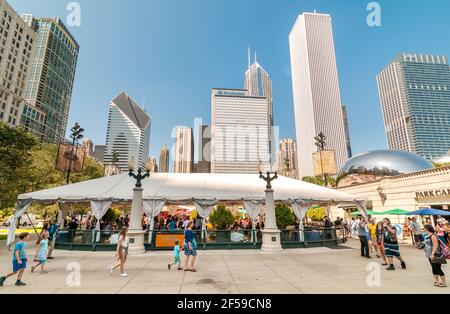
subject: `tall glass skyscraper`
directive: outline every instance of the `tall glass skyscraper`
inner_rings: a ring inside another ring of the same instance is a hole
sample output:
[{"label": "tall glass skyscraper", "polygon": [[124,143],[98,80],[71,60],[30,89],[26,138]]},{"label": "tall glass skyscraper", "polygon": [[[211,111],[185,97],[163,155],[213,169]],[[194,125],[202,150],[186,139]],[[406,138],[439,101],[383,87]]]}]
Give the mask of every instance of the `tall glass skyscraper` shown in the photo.
[{"label": "tall glass skyscraper", "polygon": [[447,56],[404,53],[399,56],[377,76],[378,87],[389,148],[395,150],[403,150],[416,153],[429,160],[434,160],[446,154],[450,148],[450,69]]},{"label": "tall glass skyscraper", "polygon": [[[33,46],[33,54],[29,79],[24,97],[27,103],[23,109],[20,124],[46,142],[57,143],[65,137],[67,123],[71,102],[73,86],[79,50],[79,45],[59,18],[41,18],[37,19],[25,13],[22,17],[34,31],[36,36]],[[43,111],[45,120],[40,119]]]}]

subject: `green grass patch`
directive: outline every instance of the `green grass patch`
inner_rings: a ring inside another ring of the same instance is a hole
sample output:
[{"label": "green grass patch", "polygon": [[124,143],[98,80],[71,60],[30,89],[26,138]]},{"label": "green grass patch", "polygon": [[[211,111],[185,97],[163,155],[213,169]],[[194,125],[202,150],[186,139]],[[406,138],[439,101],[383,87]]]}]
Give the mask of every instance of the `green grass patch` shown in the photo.
[{"label": "green grass patch", "polygon": [[[23,228],[19,229],[16,229],[15,235],[19,235],[20,233],[27,232],[31,234],[34,234],[35,232],[33,228]],[[8,235],[9,231],[9,229],[1,229],[0,232],[0,241],[2,238],[2,236]],[[42,228],[36,228],[36,230],[39,234],[41,232]]]}]

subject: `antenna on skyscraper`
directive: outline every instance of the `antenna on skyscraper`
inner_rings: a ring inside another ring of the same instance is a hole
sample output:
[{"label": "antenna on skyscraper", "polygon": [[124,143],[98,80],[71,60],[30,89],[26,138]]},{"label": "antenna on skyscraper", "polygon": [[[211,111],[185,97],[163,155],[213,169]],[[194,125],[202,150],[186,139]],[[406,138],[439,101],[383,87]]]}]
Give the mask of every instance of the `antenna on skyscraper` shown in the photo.
[{"label": "antenna on skyscraper", "polygon": [[257,53],[255,49],[255,60],[254,58],[255,62],[256,64],[257,62]]},{"label": "antenna on skyscraper", "polygon": [[251,53],[250,46],[248,46],[248,69],[250,69],[251,65]]}]

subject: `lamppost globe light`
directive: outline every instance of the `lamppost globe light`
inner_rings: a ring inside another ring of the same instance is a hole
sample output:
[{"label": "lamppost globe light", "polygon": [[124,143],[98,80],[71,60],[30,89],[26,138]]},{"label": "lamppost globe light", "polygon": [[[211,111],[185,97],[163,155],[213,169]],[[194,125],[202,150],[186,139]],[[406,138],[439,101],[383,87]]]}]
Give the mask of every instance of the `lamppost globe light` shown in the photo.
[{"label": "lamppost globe light", "polygon": [[279,165],[275,165],[272,170],[274,173],[278,173],[278,169],[279,171],[278,166]]},{"label": "lamppost globe light", "polygon": [[153,169],[153,160],[150,158],[149,158],[146,163],[145,166],[145,168],[147,172],[151,172]]},{"label": "lamppost globe light", "polygon": [[263,171],[263,165],[262,160],[259,160],[257,167],[257,170],[259,174],[260,172],[260,175]]},{"label": "lamppost globe light", "polygon": [[131,172],[135,170],[136,166],[136,164],[134,160],[134,157],[132,157],[132,158],[128,163],[128,167]]}]

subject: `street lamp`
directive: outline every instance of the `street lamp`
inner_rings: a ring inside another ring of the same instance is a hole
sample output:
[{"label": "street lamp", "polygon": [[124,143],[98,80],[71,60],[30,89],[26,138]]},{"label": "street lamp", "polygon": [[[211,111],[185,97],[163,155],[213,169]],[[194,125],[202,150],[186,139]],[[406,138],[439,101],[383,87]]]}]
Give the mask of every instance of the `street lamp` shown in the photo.
[{"label": "street lamp", "polygon": [[258,171],[260,179],[262,179],[267,182],[266,189],[268,190],[272,190],[271,182],[277,179],[278,177],[277,169],[274,170],[276,171],[267,171],[265,176],[263,173],[264,173],[263,164],[261,160],[260,160],[258,164]]},{"label": "street lamp", "polygon": [[129,176],[136,179],[136,183],[133,189],[133,195],[131,213],[130,228],[128,233],[130,238],[129,252],[131,255],[135,255],[145,253],[144,240],[144,232],[142,229],[143,201],[143,195],[142,180],[149,177],[153,162],[149,159],[145,165],[145,172],[143,175],[143,170],[139,167],[135,174],[136,164],[133,157],[128,163],[129,172]]},{"label": "street lamp", "polygon": [[153,163],[151,159],[149,159],[145,165],[145,169],[146,173],[142,174],[143,170],[139,167],[136,175],[134,172],[136,167],[136,163],[133,157],[128,163],[129,172],[129,176],[132,177],[137,180],[135,187],[139,188],[143,186],[142,185],[141,181],[144,179],[149,177],[152,169]]},{"label": "street lamp", "polygon": [[326,187],[328,186],[328,180],[327,175],[323,168],[323,163],[322,152],[324,151],[327,144],[326,143],[326,138],[322,131],[314,138],[316,140],[315,144],[317,147],[320,155],[321,171],[324,177],[325,188]]},{"label": "street lamp", "polygon": [[266,182],[265,197],[265,217],[264,230],[262,230],[262,241],[263,239],[261,250],[273,252],[282,250],[280,239],[280,231],[276,224],[275,206],[274,197],[274,192],[272,188],[272,182],[278,178],[277,169],[273,171],[268,170],[265,175],[262,161],[259,161],[257,169],[260,178]]},{"label": "street lamp", "polygon": [[76,143],[78,145],[78,141],[82,139],[84,136],[82,133],[86,130],[83,128],[76,122],[72,128],[71,127],[71,131],[70,138],[72,138],[72,151],[71,155],[69,159],[69,167],[66,180],[67,184],[69,184],[70,180],[70,176],[71,172],[72,162],[77,156],[77,152],[76,150],[74,155],[73,151]]}]

